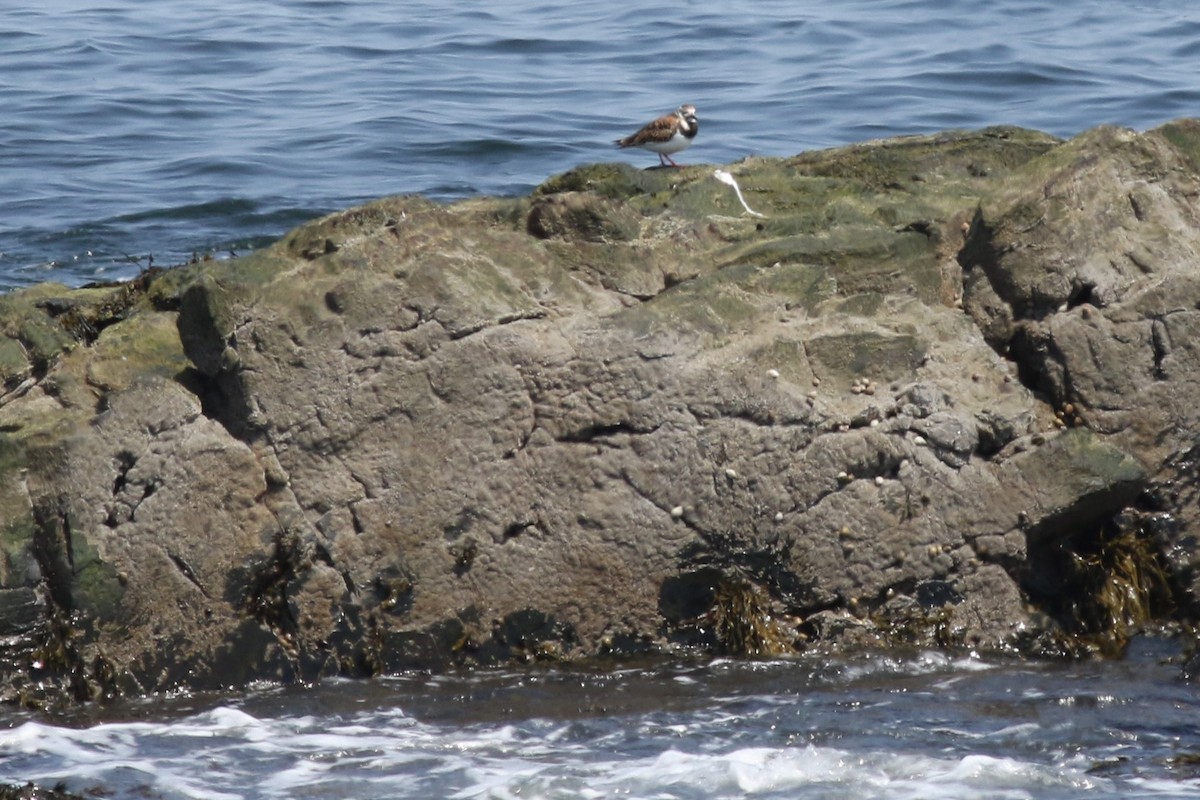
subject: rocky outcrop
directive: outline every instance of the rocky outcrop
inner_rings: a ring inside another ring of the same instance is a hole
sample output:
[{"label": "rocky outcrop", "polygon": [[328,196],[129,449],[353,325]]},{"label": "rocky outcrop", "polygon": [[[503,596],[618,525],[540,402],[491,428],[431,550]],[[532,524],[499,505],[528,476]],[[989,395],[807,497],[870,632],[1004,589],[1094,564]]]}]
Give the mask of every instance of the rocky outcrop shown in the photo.
[{"label": "rocky outcrop", "polygon": [[1117,652],[1132,630],[1154,618],[1191,618],[1195,595],[1195,352],[1188,335],[1199,308],[1194,274],[1200,126],[1185,121],[1143,134],[1103,128],[1068,141],[1010,128],[876,142],[786,159],[751,159],[729,166],[756,217],[708,167],[638,171],[623,165],[593,165],[553,178],[528,197],[437,205],[418,198],[390,198],[313,222],[253,256],[150,274],[127,286],[70,291],[50,285],[0,299],[0,378],[0,632],[6,696],[36,703],[52,697],[374,673],[417,667],[696,648],[749,655],[898,642],[1052,653]]}]

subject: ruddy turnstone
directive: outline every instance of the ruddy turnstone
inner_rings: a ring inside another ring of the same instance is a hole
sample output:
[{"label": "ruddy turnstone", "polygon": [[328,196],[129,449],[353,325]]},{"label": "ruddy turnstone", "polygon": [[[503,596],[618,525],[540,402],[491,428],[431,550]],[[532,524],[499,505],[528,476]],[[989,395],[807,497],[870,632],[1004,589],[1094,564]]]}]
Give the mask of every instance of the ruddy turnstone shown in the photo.
[{"label": "ruddy turnstone", "polygon": [[680,166],[669,156],[688,148],[698,131],[698,123],[695,105],[683,104],[674,112],[655,119],[630,136],[615,141],[620,148],[637,147],[657,153],[660,159],[660,165]]}]

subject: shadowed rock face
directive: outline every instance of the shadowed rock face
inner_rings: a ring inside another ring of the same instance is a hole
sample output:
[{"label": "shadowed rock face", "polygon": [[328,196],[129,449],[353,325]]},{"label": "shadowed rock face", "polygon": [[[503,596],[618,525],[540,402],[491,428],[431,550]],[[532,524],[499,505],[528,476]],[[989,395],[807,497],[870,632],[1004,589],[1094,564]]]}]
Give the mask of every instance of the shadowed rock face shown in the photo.
[{"label": "shadowed rock face", "polygon": [[1193,597],[1196,371],[1193,349],[1198,127],[1185,121],[1143,135],[1103,128],[1067,142],[1012,128],[885,141],[784,159],[752,159],[729,166],[757,218],[706,167],[645,171],[600,164],[555,177],[526,198],[437,205],[418,198],[389,198],[308,224],[252,257],[152,274],[129,286],[71,291],[49,286],[0,298],[0,378],[0,632],[6,696],[28,701],[326,675],[684,648],[767,656],[806,647],[908,643],[1056,653],[1118,648],[1134,627],[1168,611],[1188,617]]}]

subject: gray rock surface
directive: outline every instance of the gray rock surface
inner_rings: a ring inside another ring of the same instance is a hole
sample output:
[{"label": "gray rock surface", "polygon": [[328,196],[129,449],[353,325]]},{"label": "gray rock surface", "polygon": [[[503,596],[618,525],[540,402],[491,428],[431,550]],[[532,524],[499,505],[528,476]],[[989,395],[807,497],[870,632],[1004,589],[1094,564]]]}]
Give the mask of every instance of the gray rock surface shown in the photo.
[{"label": "gray rock surface", "polygon": [[785,159],[750,159],[727,167],[762,218],[751,217],[709,167],[643,171],[601,164],[553,178],[527,198],[436,205],[419,198],[389,198],[312,222],[256,255],[147,275],[129,287],[72,291],[50,286],[0,299],[0,379],[0,656],[3,696],[25,702],[339,674],[692,648],[759,656],[812,647],[934,645],[1046,653],[1117,652],[1133,631],[1154,619],[1189,619],[1195,595],[1195,415],[1196,231],[1200,129],[1186,120],[1145,134],[1101,128],[1067,142],[1011,128],[884,141]]}]

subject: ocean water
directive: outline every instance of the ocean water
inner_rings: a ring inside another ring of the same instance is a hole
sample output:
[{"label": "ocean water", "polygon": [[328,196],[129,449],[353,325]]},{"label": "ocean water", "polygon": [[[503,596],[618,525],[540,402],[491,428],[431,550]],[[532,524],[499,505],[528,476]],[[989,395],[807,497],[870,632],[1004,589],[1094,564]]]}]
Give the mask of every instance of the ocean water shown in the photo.
[{"label": "ocean water", "polygon": [[754,798],[961,800],[1185,798],[1200,797],[1200,723],[1196,688],[1178,682],[1155,644],[1121,663],[1033,664],[924,653],[833,661],[815,657],[767,663],[724,661],[615,667],[607,670],[549,669],[333,682],[314,689],[266,688],[245,696],[176,698],[110,708],[105,721],[72,726],[31,719],[0,730],[0,780],[34,780],[100,796],[206,800],[390,798],[516,798],[684,800]]},{"label": "ocean water", "polygon": [[1162,0],[994,0],[905,0],[553,3],[507,0],[492,3],[364,0],[155,0],[45,0],[0,8],[0,290],[50,279],[77,284],[130,277],[150,262],[163,267],[201,256],[222,258],[267,244],[306,219],[385,194],[420,193],[440,199],[524,193],[547,177],[583,163],[621,159],[650,166],[653,154],[615,151],[611,141],[685,101],[698,105],[702,128],[687,163],[727,163],[750,154],[783,156],[877,137],[999,124],[1023,125],[1066,136],[1105,122],[1141,129],[1199,112],[1200,7]]},{"label": "ocean water", "polygon": [[[207,254],[220,259],[265,245],[307,219],[378,196],[417,192],[448,201],[474,195],[517,195],[578,164],[615,160],[651,166],[653,154],[615,151],[611,141],[685,101],[698,105],[702,131],[682,162],[726,164],[751,154],[784,156],[879,137],[999,124],[1023,125],[1066,137],[1104,122],[1141,129],[1200,112],[1200,7],[1159,1],[890,0],[633,3],[450,2],[362,0],[155,0],[42,0],[0,8],[0,292],[47,279],[72,284],[128,278],[151,262],[163,267]],[[180,798],[1051,798],[1200,797],[1200,692],[1152,647],[1119,663],[1035,664],[916,654],[828,663],[817,657],[763,664],[725,661],[438,676],[408,675],[310,688],[263,687],[247,694],[162,698],[86,710],[70,718],[46,718],[0,708],[0,782],[36,781],[119,797]]]}]

